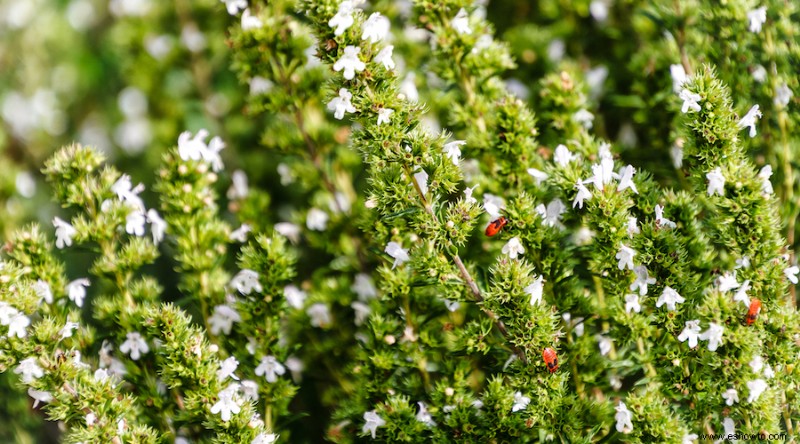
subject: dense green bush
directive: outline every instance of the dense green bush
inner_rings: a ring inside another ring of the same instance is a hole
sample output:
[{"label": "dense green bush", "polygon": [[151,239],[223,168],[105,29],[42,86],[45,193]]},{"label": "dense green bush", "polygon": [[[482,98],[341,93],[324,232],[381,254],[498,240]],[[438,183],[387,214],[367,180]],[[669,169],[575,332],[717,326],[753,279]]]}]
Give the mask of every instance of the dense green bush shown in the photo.
[{"label": "dense green bush", "polygon": [[783,1],[507,1],[211,0],[160,2],[149,0],[1,0],[0,70],[2,231],[6,240],[0,271],[0,436],[2,442],[198,442],[263,444],[274,442],[711,442],[733,433],[796,440],[800,423],[800,321],[797,310],[800,125],[800,5]]}]

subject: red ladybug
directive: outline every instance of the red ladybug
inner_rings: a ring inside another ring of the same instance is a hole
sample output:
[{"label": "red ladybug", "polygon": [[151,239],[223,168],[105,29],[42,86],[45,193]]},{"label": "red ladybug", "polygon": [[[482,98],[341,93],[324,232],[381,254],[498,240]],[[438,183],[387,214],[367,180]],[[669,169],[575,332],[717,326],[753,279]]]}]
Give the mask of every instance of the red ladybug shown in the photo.
[{"label": "red ladybug", "polygon": [[757,318],[760,312],[761,308],[761,302],[758,298],[753,298],[750,305],[745,321],[748,326],[753,324]]},{"label": "red ladybug", "polygon": [[499,233],[502,229],[508,222],[507,218],[501,216],[490,223],[487,227],[485,231],[486,236],[492,237]]},{"label": "red ladybug", "polygon": [[542,353],[543,359],[550,373],[556,372],[558,368],[558,358],[555,350],[551,348],[545,348]]}]

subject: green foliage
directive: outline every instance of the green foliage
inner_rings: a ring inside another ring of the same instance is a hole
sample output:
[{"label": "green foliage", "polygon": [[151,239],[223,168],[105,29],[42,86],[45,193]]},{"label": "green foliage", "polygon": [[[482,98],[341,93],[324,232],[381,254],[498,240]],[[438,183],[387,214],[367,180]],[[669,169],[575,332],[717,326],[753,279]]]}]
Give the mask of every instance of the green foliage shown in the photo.
[{"label": "green foliage", "polygon": [[[363,3],[349,0],[110,2],[107,12],[88,0],[73,0],[64,13],[44,12],[64,42],[43,31],[40,44],[63,49],[61,74],[78,71],[53,93],[37,58],[53,49],[32,51],[19,69],[4,73],[0,166],[17,176],[0,182],[0,226],[7,240],[0,268],[0,392],[8,401],[0,421],[0,441],[39,442],[46,433],[38,418],[59,422],[59,442],[161,443],[384,442],[712,442],[707,433],[781,433],[795,440],[800,426],[800,318],[797,311],[798,186],[800,11],[795,3],[744,1],[515,1],[480,4],[461,0]],[[41,23],[18,10],[0,36],[12,51],[26,48],[21,22]],[[35,192],[36,177],[16,174],[42,164],[48,192]],[[113,127],[115,150],[96,133],[98,128]],[[88,94],[104,70],[111,73],[107,84]],[[25,70],[31,72],[30,91],[19,92]],[[57,206],[41,204],[48,193]],[[20,6],[9,0],[0,11]]]}]

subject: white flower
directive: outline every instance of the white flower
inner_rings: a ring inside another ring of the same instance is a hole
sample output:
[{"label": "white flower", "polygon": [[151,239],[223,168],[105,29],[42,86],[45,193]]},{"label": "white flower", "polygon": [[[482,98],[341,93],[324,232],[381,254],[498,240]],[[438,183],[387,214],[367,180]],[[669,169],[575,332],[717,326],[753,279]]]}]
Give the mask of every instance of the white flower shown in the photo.
[{"label": "white flower", "polygon": [[705,175],[708,180],[708,185],[707,192],[709,197],[715,194],[719,194],[720,196],[724,196],[725,190],[724,192],[725,179],[721,172],[721,169],[718,167]]},{"label": "white flower", "polygon": [[543,293],[543,286],[544,280],[542,276],[540,276],[535,279],[533,283],[525,287],[524,291],[531,296],[530,301],[530,305],[536,305],[540,304],[542,299]]},{"label": "white flower", "polygon": [[553,227],[560,226],[561,215],[565,212],[566,208],[560,199],[556,198],[548,204],[546,208],[542,204],[538,205],[535,209],[543,219],[543,225]]},{"label": "white flower", "polygon": [[187,161],[191,160],[196,161],[202,160],[210,164],[213,171],[217,172],[223,169],[223,165],[219,153],[225,146],[224,142],[218,137],[214,137],[207,145],[205,141],[209,134],[206,129],[200,129],[194,137],[187,131],[180,134],[178,140],[178,147],[179,155],[183,161]]},{"label": "white flower", "polygon": [[[486,49],[490,48],[493,43],[493,39],[491,35],[487,34],[482,34],[476,41],[471,50],[471,54],[477,54]],[[517,90],[520,88],[525,89],[528,88],[517,79],[510,79],[505,82],[507,90],[518,97],[525,96],[528,91],[521,92]]]},{"label": "white flower", "polygon": [[740,284],[737,280],[736,275],[736,271],[732,272],[734,273],[727,272],[718,278],[719,290],[724,293],[729,291],[740,287]]},{"label": "white flower", "polygon": [[681,110],[682,113],[692,112],[699,112],[701,109],[700,105],[697,103],[703,98],[698,94],[693,93],[687,89],[683,88],[678,95],[683,102]]},{"label": "white flower", "polygon": [[98,369],[94,372],[93,377],[96,381],[102,382],[110,378],[110,374],[109,374],[108,370],[100,368],[101,369]]},{"label": "white flower", "polygon": [[763,374],[767,379],[772,379],[775,375],[775,373],[773,369],[770,364],[767,364],[764,369]]},{"label": "white flower", "polygon": [[89,279],[85,278],[81,278],[72,281],[67,285],[66,290],[69,299],[75,303],[78,307],[82,307],[84,299],[86,296],[86,289],[90,284]]},{"label": "white flower", "polygon": [[240,382],[241,386],[241,391],[243,396],[245,400],[256,401],[259,399],[258,390],[259,386],[255,381],[251,380],[244,380]]},{"label": "white flower", "polygon": [[565,167],[573,160],[578,156],[572,154],[568,148],[564,144],[559,144],[555,149],[553,159],[555,163],[561,167]]},{"label": "white flower", "polygon": [[314,327],[321,327],[323,328],[331,324],[330,312],[327,305],[322,303],[317,303],[312,305],[306,310],[306,314],[311,318],[311,325]]},{"label": "white flower", "polygon": [[793,91],[789,88],[787,83],[784,83],[776,88],[775,95],[773,101],[777,108],[782,108],[787,106],[793,96]]},{"label": "white flower", "polygon": [[610,157],[603,156],[601,159],[599,164],[592,164],[592,170],[593,176],[589,179],[585,180],[584,183],[592,183],[596,189],[603,190],[605,184],[611,183],[613,179],[618,179],[620,176],[613,170],[614,166],[613,161]]},{"label": "white flower", "polygon": [[328,26],[334,29],[334,33],[337,37],[345,32],[349,27],[353,25],[354,21],[352,14],[355,5],[353,1],[349,0],[344,0],[339,6],[337,13],[328,21]]},{"label": "white flower", "polygon": [[394,242],[389,242],[385,248],[385,252],[390,256],[395,259],[393,265],[392,269],[396,268],[399,265],[401,265],[409,260],[408,249],[403,249],[400,243]]},{"label": "white flower", "polygon": [[50,392],[36,390],[32,388],[28,388],[27,392],[34,400],[33,408],[36,408],[40,402],[47,403],[51,402],[53,398]]},{"label": "white flower", "polygon": [[191,160],[199,161],[202,157],[202,152],[207,149],[207,147],[204,141],[209,135],[208,131],[204,129],[200,129],[193,138],[189,131],[186,131],[180,134],[178,140],[178,152],[181,159],[186,161]]},{"label": "white flower", "polygon": [[[268,79],[260,76],[255,76],[249,80],[249,93],[251,96],[255,96],[269,93],[274,87],[274,83]],[[240,172],[242,170],[236,170]]]},{"label": "white flower", "polygon": [[639,313],[641,312],[641,306],[639,300],[639,295],[635,294],[627,294],[625,297],[625,309],[626,313],[630,313],[632,311]]},{"label": "white flower", "polygon": [[724,330],[723,326],[717,324],[712,322],[709,325],[708,329],[699,336],[699,339],[708,341],[708,349],[711,351],[716,351],[722,341],[722,337]]},{"label": "white flower", "polygon": [[234,373],[238,367],[239,363],[235,357],[229,357],[220,363],[220,368],[217,372],[217,377],[220,382],[230,377],[233,379],[237,380],[239,379]]},{"label": "white flower", "polygon": [[244,295],[248,295],[254,291],[261,293],[263,289],[259,281],[259,276],[257,272],[249,269],[243,269],[231,280],[229,285]]},{"label": "white flower", "polygon": [[681,64],[674,64],[670,66],[670,71],[673,83],[673,89],[674,93],[678,94],[682,89],[683,84],[688,80],[686,72]]},{"label": "white flower", "polygon": [[31,357],[20,361],[18,366],[12,371],[16,374],[21,375],[22,383],[29,384],[35,380],[44,376],[44,370],[39,366],[36,358]]},{"label": "white flower", "polygon": [[64,326],[59,331],[60,339],[64,339],[73,336],[73,331],[79,329],[79,323],[75,322],[66,322]]},{"label": "white flower", "polygon": [[423,402],[417,402],[420,411],[416,415],[416,420],[424,424],[429,427],[435,427],[436,425],[430,413],[428,412],[426,404]]},{"label": "white flower", "polygon": [[230,233],[229,238],[232,241],[236,241],[242,243],[246,242],[248,233],[250,233],[252,229],[250,225],[243,223],[239,228]]},{"label": "white flower", "polygon": [[285,186],[293,183],[295,179],[290,166],[289,166],[284,163],[279,163],[277,166],[277,171],[280,176],[280,180],[281,184]]},{"label": "white flower", "polygon": [[636,253],[633,249],[621,243],[619,252],[616,254],[615,258],[618,259],[618,269],[622,270],[627,268],[632,270],[634,269],[633,258]]},{"label": "white flower", "polygon": [[376,12],[370,15],[363,25],[362,40],[369,40],[370,43],[376,43],[386,38],[389,33],[390,27],[390,23],[389,19],[383,16],[380,13]]},{"label": "white flower", "polygon": [[616,430],[621,433],[630,433],[633,429],[632,418],[632,414],[627,408],[624,402],[620,401],[617,407],[615,407],[616,414],[615,415],[616,426]]},{"label": "white flower", "polygon": [[459,160],[461,153],[461,151],[459,147],[466,144],[466,141],[462,140],[455,140],[457,141],[450,142],[444,145],[443,151],[444,151],[446,157],[450,158],[454,165],[458,165]]},{"label": "white flower", "polygon": [[126,334],[126,339],[119,347],[120,353],[129,354],[131,359],[138,360],[143,354],[147,354],[149,351],[149,347],[147,343],[140,333],[136,332],[130,332]]},{"label": "white flower", "polygon": [[613,160],[613,157],[611,153],[611,146],[609,143],[605,142],[601,142],[600,146],[598,148],[598,157],[601,159],[606,159]]},{"label": "white flower", "polygon": [[749,21],[749,30],[754,33],[758,33],[762,30],[762,26],[766,21],[767,17],[766,16],[767,7],[764,6],[751,10],[747,12],[747,17]]},{"label": "white flower", "polygon": [[364,70],[366,66],[359,58],[359,54],[362,48],[350,45],[349,45],[344,48],[344,52],[340,59],[334,63],[333,68],[335,72],[343,71],[344,79],[351,80],[355,77],[355,72],[360,72]]},{"label": "white flower", "polygon": [[487,193],[483,194],[483,207],[485,211],[490,215],[491,220],[495,220],[501,216],[500,210],[504,208],[505,204],[503,198]]},{"label": "white flower", "polygon": [[519,237],[512,237],[502,248],[502,253],[508,255],[510,259],[516,259],[518,255],[524,254],[525,250],[520,241]]},{"label": "white flower", "polygon": [[451,20],[451,26],[457,33],[462,34],[471,34],[472,32],[469,23],[469,17],[467,11],[463,8],[461,8],[455,17]]},{"label": "white flower", "polygon": [[138,210],[134,210],[127,214],[126,219],[126,232],[129,234],[141,237],[145,232],[145,227],[146,219],[145,215],[142,211]]},{"label": "white flower", "polygon": [[752,369],[754,373],[758,373],[762,370],[763,366],[763,359],[760,355],[756,355],[749,363],[749,365]]},{"label": "white flower", "polygon": [[334,117],[339,120],[343,119],[345,113],[355,113],[357,110],[351,103],[352,94],[345,88],[340,88],[338,96],[333,98],[327,105],[328,110],[334,111]]},{"label": "white flower", "polygon": [[416,76],[415,72],[412,71],[407,73],[400,85],[400,95],[405,97],[408,101],[414,103],[418,102],[419,98],[419,93],[416,84],[415,80]]},{"label": "white flower", "polygon": [[238,14],[239,10],[247,8],[247,0],[219,0],[226,4],[227,11],[230,15],[234,15]]},{"label": "white flower", "polygon": [[264,432],[257,435],[251,443],[252,444],[273,444],[277,442],[279,435],[273,434],[268,434]]},{"label": "white flower", "polygon": [[352,204],[349,197],[343,192],[336,191],[332,197],[328,201],[328,206],[331,212],[342,212],[347,213],[350,211]]},{"label": "white flower", "polygon": [[659,308],[664,305],[666,305],[669,311],[675,311],[676,307],[676,304],[685,302],[685,298],[684,298],[676,291],[670,287],[666,286],[663,291],[656,303],[656,307]]},{"label": "white flower", "polygon": [[790,282],[794,284],[798,284],[798,275],[800,272],[800,268],[796,265],[794,266],[788,267],[784,270],[784,274]]},{"label": "white flower", "polygon": [[241,401],[237,395],[239,387],[239,383],[232,383],[226,388],[222,390],[218,393],[218,401],[210,407],[210,412],[213,414],[220,414],[221,419],[226,422],[230,420],[232,415],[240,413],[241,409]]},{"label": "white flower", "polygon": [[285,368],[275,357],[270,355],[262,358],[259,365],[255,370],[255,374],[258,376],[264,376],[268,383],[273,383],[277,381],[278,376],[285,374]]},{"label": "white flower", "polygon": [[571,117],[572,120],[587,129],[591,129],[593,126],[594,115],[586,109],[582,109],[574,113]]},{"label": "white flower", "polygon": [[544,172],[540,170],[533,168],[528,168],[527,170],[528,174],[532,176],[533,177],[536,184],[536,185],[540,185],[542,182],[548,178],[548,175]]},{"label": "white flower", "polygon": [[317,208],[311,208],[308,213],[306,219],[306,225],[308,229],[316,231],[325,231],[329,217],[327,213]]},{"label": "white flower", "polygon": [[395,64],[392,58],[393,54],[393,45],[388,45],[382,49],[373,59],[374,62],[383,65],[385,69],[390,70],[395,68]]},{"label": "white flower", "polygon": [[736,302],[740,301],[744,303],[748,308],[750,304],[750,299],[747,293],[748,290],[750,290],[750,280],[745,280],[735,294],[733,299],[735,303]]},{"label": "white flower", "polygon": [[413,179],[418,185],[423,196],[427,195],[428,187],[427,181],[429,177],[428,173],[424,170],[420,170],[413,175]]},{"label": "white flower", "polygon": [[682,167],[683,151],[683,147],[677,144],[673,144],[670,148],[670,152],[669,152],[673,165],[674,169],[679,169]]},{"label": "white flower", "polygon": [[241,322],[241,317],[236,310],[229,306],[225,305],[218,305],[214,307],[213,314],[208,319],[209,330],[214,335],[224,334],[226,335],[230,334],[231,329],[234,322]]},{"label": "white flower", "polygon": [[732,419],[728,417],[725,417],[723,421],[724,435],[734,435],[735,433],[735,425]]},{"label": "white flower", "polygon": [[305,366],[302,360],[294,356],[291,356],[286,359],[285,364],[286,368],[291,372],[292,378],[298,384],[302,379],[302,373],[305,368]]},{"label": "white flower", "polygon": [[380,125],[384,123],[390,123],[390,119],[392,114],[395,112],[393,109],[387,108],[381,108],[378,110],[378,114],[377,125]]},{"label": "white flower", "polygon": [[27,336],[26,328],[30,325],[31,321],[25,314],[18,312],[16,314],[12,315],[9,321],[8,326],[8,336],[11,337],[15,336],[19,338],[23,338]]},{"label": "white flower", "polygon": [[354,301],[350,305],[354,312],[355,317],[354,318],[355,325],[358,326],[362,325],[367,319],[370,315],[371,311],[370,307],[366,303],[358,301]]},{"label": "white flower", "polygon": [[514,403],[512,407],[512,412],[515,412],[526,409],[529,404],[531,400],[529,397],[525,396],[520,392],[516,392],[514,395]]},{"label": "white flower", "polygon": [[752,72],[752,76],[755,81],[759,83],[764,83],[766,80],[768,74],[766,69],[761,65],[756,65],[753,70]]},{"label": "white flower", "polygon": [[677,225],[672,221],[663,217],[663,213],[664,207],[658,204],[655,206],[656,222],[657,226],[661,227],[670,228],[676,228]]},{"label": "white flower", "polygon": [[154,209],[149,209],[146,215],[147,220],[151,225],[151,232],[154,244],[160,243],[164,238],[165,232],[167,227],[167,223],[160,216],[158,212]]},{"label": "white flower", "polygon": [[731,406],[735,403],[739,402],[738,393],[736,389],[732,388],[731,388],[724,392],[723,391],[722,398],[726,400],[725,401],[726,405]]},{"label": "white flower", "polygon": [[33,290],[39,298],[49,304],[53,304],[53,295],[49,284],[45,281],[41,279],[38,279],[37,282],[32,285]]},{"label": "white flower", "polygon": [[619,173],[620,178],[618,186],[616,191],[622,191],[629,188],[636,194],[638,194],[638,190],[635,185],[632,179],[635,173],[635,169],[630,165],[626,165],[628,166],[622,168]]},{"label": "white flower", "polygon": [[769,195],[773,193],[773,187],[770,181],[770,177],[771,177],[773,173],[771,165],[765,165],[760,171],[758,175],[762,182],[761,188],[761,192],[766,195]]},{"label": "white flower", "polygon": [[296,309],[301,309],[303,306],[307,297],[307,294],[294,285],[287,285],[284,289],[284,296],[288,304],[292,307]]},{"label": "white flower", "polygon": [[245,172],[241,170],[235,170],[232,174],[232,183],[230,188],[228,189],[227,194],[228,199],[233,200],[238,200],[245,199],[249,194],[248,178]]},{"label": "white flower", "polygon": [[289,239],[292,243],[296,243],[299,241],[299,237],[301,230],[299,226],[295,224],[287,222],[282,222],[274,225],[274,228],[277,233]]},{"label": "white flower", "polygon": [[751,264],[749,256],[743,256],[742,258],[736,259],[736,264],[735,269],[744,268],[749,268]]},{"label": "white flower", "polygon": [[747,386],[750,391],[748,398],[748,403],[752,403],[758,400],[761,395],[768,387],[768,385],[765,380],[759,378],[755,380],[747,382]]},{"label": "white flower", "polygon": [[130,176],[124,173],[111,187],[111,191],[115,193],[120,200],[127,203],[133,208],[144,211],[145,206],[139,195],[144,189],[144,185],[141,183],[134,188],[132,184]]},{"label": "white flower", "polygon": [[637,224],[638,224],[637,218],[634,216],[628,217],[627,230],[629,237],[631,237],[641,232]]},{"label": "white flower", "polygon": [[572,204],[574,209],[577,205],[581,210],[583,207],[584,201],[590,199],[592,196],[591,192],[586,188],[582,181],[578,180],[574,186],[578,190]]},{"label": "white flower", "polygon": [[611,350],[613,345],[613,340],[606,336],[601,335],[597,335],[596,337],[601,355],[604,356],[608,354]]},{"label": "white flower", "polygon": [[376,437],[376,429],[383,426],[387,423],[378,415],[375,410],[364,412],[363,419],[366,421],[362,429],[362,433],[370,432],[373,439]]},{"label": "white flower", "polygon": [[19,311],[7,303],[0,300],[0,325],[9,325],[11,319],[19,313]]},{"label": "white flower", "polygon": [[91,427],[92,426],[96,423],[97,419],[96,413],[90,412],[85,415],[85,421],[86,425]]},{"label": "white flower", "polygon": [[363,301],[367,301],[376,297],[377,297],[377,291],[370,276],[364,273],[360,273],[355,276],[354,284],[350,287],[358,296],[359,300]]},{"label": "white flower", "polygon": [[72,225],[57,217],[54,217],[53,224],[56,229],[56,244],[57,248],[62,249],[66,246],[71,246],[73,241],[72,238],[78,233]]},{"label": "white flower", "polygon": [[759,105],[754,105],[747,113],[745,116],[741,118],[737,125],[738,129],[742,129],[749,126],[749,136],[752,138],[757,135],[756,123],[757,119],[761,118],[762,114],[759,108]]}]

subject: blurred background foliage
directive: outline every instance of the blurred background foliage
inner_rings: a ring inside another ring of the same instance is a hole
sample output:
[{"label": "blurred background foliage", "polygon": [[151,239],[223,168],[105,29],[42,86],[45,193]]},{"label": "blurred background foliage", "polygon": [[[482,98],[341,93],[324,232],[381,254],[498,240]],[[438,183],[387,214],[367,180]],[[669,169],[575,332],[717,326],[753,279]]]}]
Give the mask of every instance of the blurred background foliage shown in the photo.
[{"label": "blurred background foliage", "polygon": [[[240,169],[246,172],[252,186],[263,191],[244,218],[262,226],[292,218],[295,203],[314,199],[306,195],[316,184],[305,179],[315,171],[311,164],[285,154],[280,146],[298,141],[271,139],[275,125],[286,124],[276,114],[247,108],[251,87],[234,72],[229,27],[237,21],[219,0],[0,0],[0,231],[4,239],[27,222],[37,221],[48,227],[57,211],[39,171],[45,159],[61,146],[75,141],[100,148],[118,167],[149,187],[144,196],[150,207],[156,200],[150,189],[161,158],[182,131],[205,128],[227,142],[222,155],[227,168],[220,182],[221,193],[231,184],[231,172]],[[676,56],[682,52],[695,68],[705,61],[717,66],[721,78],[732,87],[737,111],[759,102],[765,115],[764,137],[745,140],[758,165],[773,164],[776,193],[784,201],[783,214],[789,245],[796,249],[797,189],[800,146],[796,122],[772,106],[777,81],[785,81],[793,91],[798,91],[800,6],[795,2],[771,1],[760,2],[782,12],[767,34],[748,33],[745,13],[756,2],[737,1],[733,7],[716,8],[716,2],[628,0],[495,0],[483,5],[498,38],[507,42],[517,66],[507,72],[506,87],[539,111],[543,77],[561,70],[582,73],[589,88],[594,133],[613,142],[625,161],[652,173],[661,183],[681,188],[669,151],[679,142],[671,131],[675,114],[669,66],[680,62]],[[452,94],[427,66],[431,61],[426,32],[410,25],[410,1],[374,0],[372,6],[392,19],[400,70],[408,73],[430,109],[426,123],[434,129],[445,127]],[[58,434],[53,423],[43,428],[43,419],[31,410],[29,398],[13,395],[9,374],[0,374],[0,442],[43,442]],[[299,275],[304,276],[326,261],[323,239],[310,238],[300,246]],[[322,119],[308,123],[314,131],[324,131],[339,143],[347,142],[347,131]],[[787,77],[762,83],[750,75],[760,66]],[[317,396],[305,384],[295,402],[306,403],[303,410],[311,412]],[[338,154],[350,172],[359,161],[354,152]],[[327,425],[320,421],[317,429],[299,430],[297,436],[320,436]],[[161,283],[175,282],[169,267],[163,267]],[[546,128],[539,128],[542,144],[550,145]],[[75,256],[68,267],[86,268]],[[363,189],[363,177],[355,176],[355,189]],[[328,72],[314,82],[323,89]],[[788,106],[798,108],[797,93]],[[282,1],[290,10],[294,2]]]}]

